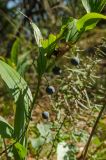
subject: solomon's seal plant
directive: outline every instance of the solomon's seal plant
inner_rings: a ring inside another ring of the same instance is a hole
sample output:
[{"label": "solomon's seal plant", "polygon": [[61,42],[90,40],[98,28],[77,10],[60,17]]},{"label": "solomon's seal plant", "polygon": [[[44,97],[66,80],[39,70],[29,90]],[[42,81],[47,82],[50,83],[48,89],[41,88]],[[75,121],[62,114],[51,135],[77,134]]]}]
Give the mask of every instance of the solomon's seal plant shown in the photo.
[{"label": "solomon's seal plant", "polygon": [[[10,66],[4,61],[0,59],[0,77],[4,82],[6,85],[11,94],[11,95],[14,99],[16,105],[14,118],[14,122],[13,126],[8,123],[4,118],[0,116],[0,133],[1,137],[10,139],[11,141],[10,145],[4,150],[0,154],[1,155],[7,151],[11,149],[13,153],[14,157],[15,160],[22,160],[26,159],[27,153],[27,143],[28,137],[27,133],[28,127],[30,122],[33,109],[37,102],[38,95],[40,86],[41,85],[41,81],[43,77],[50,67],[56,67],[52,69],[54,74],[59,74],[61,73],[61,69],[57,67],[54,66],[56,61],[70,48],[79,40],[81,36],[84,32],[94,28],[96,26],[100,19],[106,19],[106,16],[101,14],[100,13],[104,7],[106,3],[106,0],[81,0],[84,7],[87,13],[83,16],[78,19],[73,18],[75,17],[70,17],[66,19],[63,19],[61,29],[60,27],[60,31],[57,35],[51,34],[49,34],[48,38],[44,39],[38,27],[29,19],[31,25],[34,31],[34,34],[38,48],[39,52],[37,60],[33,62],[34,68],[37,76],[37,80],[38,82],[36,88],[35,94],[32,96],[32,94],[26,82],[18,72]],[[51,95],[55,92],[55,88],[53,86],[49,86],[46,88],[46,92]],[[79,63],[79,59],[77,58],[72,58],[70,62],[74,65],[78,65]],[[16,63],[17,62],[17,58],[16,54],[13,50],[12,53],[12,62]],[[49,115],[47,111],[42,113],[43,118],[48,119]],[[89,145],[89,141],[84,154],[84,159],[85,159],[87,151]],[[64,42],[63,44],[62,51],[60,48],[60,41]],[[61,129],[63,122],[60,127],[60,129]],[[102,113],[104,109],[103,107],[102,111]],[[57,135],[56,133],[56,139],[57,137],[58,133]],[[100,115],[98,119],[100,118],[101,114]]]}]

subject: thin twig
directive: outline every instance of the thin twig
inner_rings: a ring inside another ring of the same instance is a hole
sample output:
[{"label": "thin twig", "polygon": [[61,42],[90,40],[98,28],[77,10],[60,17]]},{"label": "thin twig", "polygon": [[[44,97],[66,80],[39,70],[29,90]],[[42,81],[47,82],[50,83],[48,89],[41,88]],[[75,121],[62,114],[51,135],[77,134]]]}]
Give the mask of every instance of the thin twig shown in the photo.
[{"label": "thin twig", "polygon": [[101,109],[95,122],[90,135],[87,143],[84,150],[83,155],[83,160],[86,160],[86,157],[90,143],[94,133],[99,121],[106,106],[104,104],[103,107]]},{"label": "thin twig", "polygon": [[19,10],[17,11],[20,13],[31,22],[32,22],[32,20],[22,12]]},{"label": "thin twig", "polygon": [[[37,152],[36,157],[37,157],[36,160],[39,160],[40,154],[45,144],[50,133],[48,131],[48,133],[44,138],[44,142],[43,143],[39,148]],[[43,137],[42,136],[42,138],[43,138]]]},{"label": "thin twig", "polygon": [[6,143],[4,137],[3,140],[5,151],[5,155],[7,160],[8,160],[8,155]]},{"label": "thin twig", "polygon": [[66,115],[63,120],[62,123],[61,123],[59,128],[57,132],[53,141],[53,143],[50,151],[47,157],[49,159],[52,153],[55,143],[56,140],[60,132],[61,128],[62,128],[65,121],[67,117],[67,115]]}]

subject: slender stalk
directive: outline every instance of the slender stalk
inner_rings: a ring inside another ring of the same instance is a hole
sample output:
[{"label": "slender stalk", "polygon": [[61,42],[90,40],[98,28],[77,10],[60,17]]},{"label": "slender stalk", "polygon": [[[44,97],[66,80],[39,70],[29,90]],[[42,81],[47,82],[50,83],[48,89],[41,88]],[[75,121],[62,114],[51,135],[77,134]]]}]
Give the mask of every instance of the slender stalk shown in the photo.
[{"label": "slender stalk", "polygon": [[8,160],[8,156],[6,143],[4,137],[3,140],[5,151],[5,155],[7,160]]},{"label": "slender stalk", "polygon": [[46,142],[49,135],[49,132],[45,138],[44,136],[44,141],[42,145],[40,146],[38,152],[37,150],[36,159],[37,160],[41,159],[40,158],[40,154],[42,150],[45,145]]},{"label": "slender stalk", "polygon": [[33,100],[33,101],[30,108],[29,112],[28,121],[26,123],[25,129],[23,133],[22,132],[23,136],[22,134],[23,137],[26,132],[28,128],[31,118],[32,111],[34,107],[34,106],[36,103],[36,102],[38,95],[41,81],[41,78],[43,77],[39,76],[38,77],[38,82],[35,94]]},{"label": "slender stalk", "polygon": [[55,145],[55,141],[56,141],[59,135],[60,131],[62,128],[67,117],[67,115],[66,115],[63,120],[62,123],[61,123],[59,128],[57,132],[53,141],[53,143],[50,151],[47,157],[49,159],[52,153],[53,149]]},{"label": "slender stalk", "polygon": [[38,82],[35,95],[34,96],[33,101],[31,107],[31,111],[32,111],[37,99],[39,91],[41,80],[41,76],[38,76]]},{"label": "slender stalk", "polygon": [[87,143],[84,150],[83,155],[83,160],[86,160],[86,157],[90,143],[94,133],[99,121],[106,106],[104,104],[103,107],[101,109],[95,122],[90,135]]}]

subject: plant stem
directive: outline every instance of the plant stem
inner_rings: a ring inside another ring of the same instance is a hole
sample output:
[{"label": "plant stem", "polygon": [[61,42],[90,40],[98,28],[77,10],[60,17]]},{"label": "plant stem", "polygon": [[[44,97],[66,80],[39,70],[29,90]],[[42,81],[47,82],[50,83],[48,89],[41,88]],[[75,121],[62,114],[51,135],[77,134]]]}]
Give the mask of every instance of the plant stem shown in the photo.
[{"label": "plant stem", "polygon": [[43,77],[39,76],[38,77],[38,82],[35,94],[33,100],[33,101],[30,108],[29,112],[28,121],[26,123],[24,134],[26,132],[30,122],[31,118],[31,114],[35,104],[36,104],[36,102],[38,95],[41,81],[41,78]]},{"label": "plant stem", "polygon": [[8,155],[7,151],[6,147],[7,149],[6,144],[4,137],[3,140],[5,151],[6,159],[8,160]]},{"label": "plant stem", "polygon": [[67,117],[67,115],[66,115],[63,120],[62,123],[61,123],[59,128],[57,132],[53,141],[53,143],[50,151],[47,157],[49,159],[52,153],[53,149],[55,145],[55,141],[56,141],[59,135],[60,131],[62,128]]},{"label": "plant stem", "polygon": [[41,80],[41,76],[38,77],[38,82],[35,95],[34,96],[33,101],[31,107],[31,111],[32,111],[34,106],[36,102],[39,91]]},{"label": "plant stem", "polygon": [[86,160],[86,157],[89,146],[94,133],[99,121],[106,106],[104,104],[100,111],[97,118],[96,119],[96,120],[93,127],[90,135],[87,143],[84,150],[83,155],[83,160]]}]

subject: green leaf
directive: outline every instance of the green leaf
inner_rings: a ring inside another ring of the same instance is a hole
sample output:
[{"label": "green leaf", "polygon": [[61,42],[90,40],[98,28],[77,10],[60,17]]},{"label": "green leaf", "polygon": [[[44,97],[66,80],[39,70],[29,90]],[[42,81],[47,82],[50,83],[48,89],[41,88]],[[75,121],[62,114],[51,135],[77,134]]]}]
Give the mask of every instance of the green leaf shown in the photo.
[{"label": "green leaf", "polygon": [[11,52],[11,61],[15,63],[16,65],[17,63],[18,56],[20,49],[20,41],[18,37],[13,44]]},{"label": "green leaf", "polygon": [[57,43],[56,38],[56,36],[52,34],[50,34],[48,38],[48,39],[42,41],[42,52],[45,54],[46,53],[48,57],[52,54],[55,49],[55,48],[57,44],[56,41]]},{"label": "green leaf", "polygon": [[31,25],[34,31],[34,34],[36,42],[39,48],[40,47],[42,46],[41,43],[41,42],[43,38],[41,33],[39,29],[36,24],[35,24],[32,22],[30,22]]},{"label": "green leaf", "polygon": [[25,104],[29,105],[31,103],[32,99],[32,95],[30,90],[27,85],[27,84],[24,79],[20,76],[18,72],[14,70],[14,69],[4,62],[0,60],[0,76],[5,83],[7,85],[15,100],[16,103],[19,97],[21,92],[24,93],[22,92],[26,91],[24,98],[26,103]]},{"label": "green leaf", "polygon": [[71,17],[70,17],[66,19],[63,19],[61,30],[58,36],[59,37],[61,37],[61,39],[65,39],[67,41],[65,42],[75,43],[80,37],[82,33],[82,31],[79,31],[76,26],[77,22],[77,19],[75,19]]},{"label": "green leaf", "polygon": [[45,140],[44,138],[40,136],[41,137],[35,138],[30,138],[30,141],[33,148],[37,149],[44,144]]},{"label": "green leaf", "polygon": [[80,30],[85,31],[86,31],[94,28],[98,22],[98,20],[102,19],[106,19],[106,16],[103,15],[98,13],[89,13],[85,15],[77,21],[77,27],[78,31],[82,31]]},{"label": "green leaf", "polygon": [[83,5],[87,12],[87,13],[92,12],[99,12],[97,13],[101,12],[101,11],[104,7],[106,3],[106,0],[81,0]]},{"label": "green leaf", "polygon": [[15,143],[14,148],[15,149],[15,153],[16,155],[15,156],[17,160],[24,160],[25,156],[26,156],[27,152],[26,148],[19,143],[17,143],[19,142]]},{"label": "green leaf", "polygon": [[45,54],[43,53],[41,49],[40,50],[39,55],[37,61],[37,71],[40,77],[43,73],[44,75],[44,73],[46,69],[47,62],[47,58]]},{"label": "green leaf", "polygon": [[50,129],[51,125],[50,124],[46,124],[40,123],[41,124],[37,124],[37,127],[39,131],[41,136],[43,137],[47,137],[50,132]]},{"label": "green leaf", "polygon": [[[0,60],[0,75],[2,80],[4,81],[8,88],[15,100],[16,104],[15,120],[14,127],[14,138],[19,138],[19,137],[22,133],[25,127],[26,122],[30,105],[31,105],[32,99],[32,95],[30,90],[27,85],[27,84],[23,78],[19,75],[19,73],[14,70],[14,69],[4,62]],[[23,142],[25,140],[22,140],[22,144]]]},{"label": "green leaf", "polygon": [[27,70],[30,66],[32,63],[31,59],[30,61],[29,53],[25,53],[21,55],[18,60],[17,67],[17,71],[22,75],[20,76],[24,76]]},{"label": "green leaf", "polygon": [[102,142],[101,142],[99,138],[100,137],[94,136],[92,140],[92,144],[95,144],[96,146],[100,146]]},{"label": "green leaf", "polygon": [[13,134],[14,131],[12,126],[2,117],[0,115],[0,135],[4,138],[12,138]]}]

